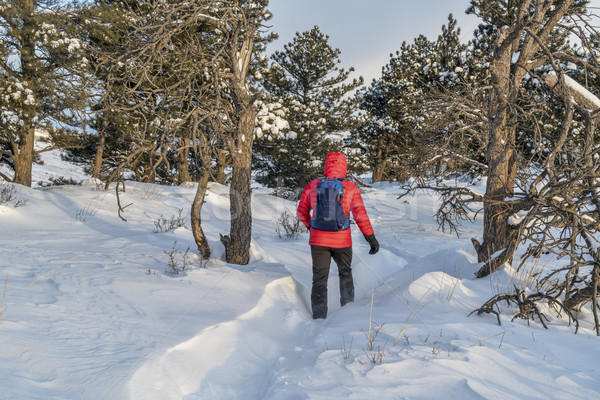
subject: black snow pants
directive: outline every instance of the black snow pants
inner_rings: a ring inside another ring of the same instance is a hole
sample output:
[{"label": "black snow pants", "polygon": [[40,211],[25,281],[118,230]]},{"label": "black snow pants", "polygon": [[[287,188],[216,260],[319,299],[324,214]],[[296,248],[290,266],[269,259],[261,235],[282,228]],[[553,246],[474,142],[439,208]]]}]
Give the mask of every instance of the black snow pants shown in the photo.
[{"label": "black snow pants", "polygon": [[354,301],[354,287],[351,267],[352,257],[352,247],[340,248],[335,248],[311,245],[313,277],[311,296],[311,302],[313,315],[313,319],[326,318],[328,309],[327,302],[327,285],[331,259],[333,258],[338,268],[340,296],[340,300],[341,306]]}]

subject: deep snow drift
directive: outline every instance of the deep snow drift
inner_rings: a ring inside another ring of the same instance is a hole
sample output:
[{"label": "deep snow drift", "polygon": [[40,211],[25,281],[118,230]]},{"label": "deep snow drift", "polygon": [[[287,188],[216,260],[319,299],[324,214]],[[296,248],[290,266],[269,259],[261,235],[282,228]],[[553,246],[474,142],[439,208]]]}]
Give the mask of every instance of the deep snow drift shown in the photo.
[{"label": "deep snow drift", "polygon": [[[600,398],[600,340],[591,329],[590,315],[575,336],[573,326],[552,314],[549,331],[538,324],[515,319],[509,308],[503,310],[501,327],[494,316],[467,315],[496,293],[527,283],[527,276],[507,268],[486,279],[474,279],[477,265],[469,238],[482,232],[480,223],[464,226],[461,238],[439,231],[433,217],[436,199],[426,192],[399,200],[397,185],[385,183],[365,189],[363,197],[382,250],[372,257],[361,234],[353,227],[356,302],[340,309],[335,264],[330,271],[328,319],[313,322],[308,306],[311,277],[309,249],[306,232],[295,239],[278,237],[275,223],[284,211],[295,214],[295,204],[269,195],[271,191],[257,186],[254,191],[252,261],[247,267],[225,264],[219,234],[229,232],[228,187],[212,184],[203,211],[204,230],[211,242],[214,258],[203,263],[197,258],[187,215],[196,189],[192,186],[170,187],[128,182],[121,199],[127,223],[118,218],[114,190],[104,191],[90,180],[82,184],[31,189],[3,183],[0,188],[11,192],[13,199],[0,207],[2,307],[0,330],[0,398],[22,399],[441,399],[543,399]],[[53,174],[81,180],[86,177],[75,168],[61,163],[55,154],[46,154],[46,166],[36,166],[34,178],[39,181]],[[156,230],[155,222],[178,221],[179,209],[185,225],[166,231]],[[193,267],[176,275],[164,273],[172,262]]]}]

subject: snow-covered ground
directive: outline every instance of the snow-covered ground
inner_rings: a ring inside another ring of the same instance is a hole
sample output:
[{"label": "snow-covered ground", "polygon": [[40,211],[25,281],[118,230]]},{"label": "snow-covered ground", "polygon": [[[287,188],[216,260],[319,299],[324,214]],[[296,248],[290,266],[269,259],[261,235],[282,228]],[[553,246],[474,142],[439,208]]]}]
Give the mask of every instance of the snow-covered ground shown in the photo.
[{"label": "snow-covered ground", "polygon": [[[170,187],[129,182],[121,196],[126,223],[118,217],[114,190],[104,191],[91,181],[78,185],[29,188],[1,183],[0,190],[10,190],[13,200],[0,206],[0,289],[2,297],[0,339],[0,398],[13,399],[416,399],[600,399],[600,340],[592,329],[589,314],[575,336],[574,327],[550,313],[550,329],[521,320],[511,321],[513,314],[506,307],[499,327],[494,316],[467,316],[489,298],[528,277],[507,268],[486,279],[474,279],[477,264],[469,237],[480,235],[481,222],[463,227],[462,238],[439,231],[432,215],[437,199],[425,193],[398,200],[399,187],[385,182],[365,190],[363,196],[382,250],[372,257],[361,234],[353,227],[356,302],[340,309],[335,265],[331,270],[329,289],[330,314],[326,320],[313,321],[309,309],[311,266],[306,232],[296,239],[279,238],[275,223],[284,211],[295,214],[295,204],[269,195],[267,188],[254,188],[252,262],[246,266],[225,264],[218,234],[229,230],[228,188],[212,183],[203,211],[204,227],[215,257],[203,264],[196,256],[188,215],[195,187]],[[35,166],[34,181],[59,176],[82,180],[82,171],[61,162],[54,152],[44,155],[46,166]],[[177,220],[181,209],[186,226],[155,234],[155,222]],[[170,262],[194,266],[178,275],[165,274]]]}]

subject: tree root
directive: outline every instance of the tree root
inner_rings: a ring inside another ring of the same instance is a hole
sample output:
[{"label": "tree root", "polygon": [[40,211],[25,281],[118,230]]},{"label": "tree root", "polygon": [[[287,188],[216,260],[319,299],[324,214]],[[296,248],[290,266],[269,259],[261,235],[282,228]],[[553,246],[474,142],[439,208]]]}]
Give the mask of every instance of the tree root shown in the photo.
[{"label": "tree root", "polygon": [[469,316],[474,313],[480,315],[484,313],[496,315],[497,321],[501,326],[500,312],[493,309],[498,307],[498,302],[506,301],[507,305],[514,303],[519,307],[519,311],[511,320],[511,322],[518,318],[526,319],[529,325],[529,321],[534,321],[536,316],[545,329],[548,329],[546,322],[550,320],[540,311],[539,305],[541,301],[545,301],[552,307],[559,318],[564,310],[569,318],[569,326],[572,321],[575,325],[575,333],[577,333],[579,328],[579,323],[577,317],[560,301],[556,298],[543,293],[537,293],[526,296],[523,290],[515,288],[515,293],[511,294],[502,294],[496,295],[487,301],[479,308],[472,311]]}]

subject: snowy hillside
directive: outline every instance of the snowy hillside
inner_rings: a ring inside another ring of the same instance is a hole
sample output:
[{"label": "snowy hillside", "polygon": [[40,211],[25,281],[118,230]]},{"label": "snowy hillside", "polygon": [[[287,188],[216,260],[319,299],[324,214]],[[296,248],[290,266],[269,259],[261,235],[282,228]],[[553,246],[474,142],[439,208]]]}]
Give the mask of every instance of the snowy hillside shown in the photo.
[{"label": "snowy hillside", "polygon": [[[340,309],[335,265],[330,271],[328,319],[313,321],[309,309],[311,270],[307,233],[296,239],[279,238],[275,224],[284,211],[295,214],[295,204],[269,195],[270,191],[257,186],[254,190],[252,260],[246,267],[225,264],[219,234],[229,232],[228,188],[212,183],[203,211],[203,223],[215,258],[203,263],[196,256],[188,215],[195,187],[171,187],[128,182],[121,198],[127,223],[118,218],[114,189],[106,192],[87,180],[83,184],[30,189],[3,183],[0,188],[12,198],[0,206],[2,307],[0,326],[0,397],[10,399],[412,399],[600,399],[600,341],[585,319],[579,332],[549,312],[549,331],[538,324],[512,319],[513,313],[505,308],[500,327],[494,316],[467,316],[493,295],[528,280],[528,276],[506,269],[485,279],[474,279],[478,265],[469,238],[482,232],[480,223],[464,227],[461,239],[439,231],[433,217],[436,199],[426,192],[399,201],[397,185],[385,183],[366,189],[363,197],[382,250],[372,257],[359,230],[353,227],[356,302]],[[51,153],[44,155],[46,166],[35,166],[34,179],[39,181],[49,174],[81,180],[86,176]],[[166,274],[169,264],[182,271],[178,274]],[[164,231],[167,224],[184,225]]]}]

